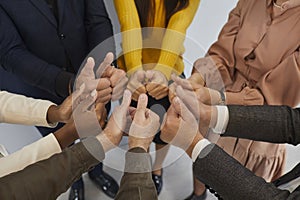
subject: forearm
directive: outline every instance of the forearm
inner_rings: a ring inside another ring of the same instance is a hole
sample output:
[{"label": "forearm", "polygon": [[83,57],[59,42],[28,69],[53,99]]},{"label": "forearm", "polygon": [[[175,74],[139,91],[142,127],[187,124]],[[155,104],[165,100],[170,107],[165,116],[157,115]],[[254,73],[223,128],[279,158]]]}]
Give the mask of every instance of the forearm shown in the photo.
[{"label": "forearm", "polygon": [[0,100],[1,104],[0,115],[0,122],[17,124],[30,125],[53,127],[54,124],[49,123],[47,120],[47,116],[48,110],[53,104],[52,102],[44,100],[39,100],[31,98],[26,97],[21,95],[13,94],[4,91],[0,91]]},{"label": "forearm", "polygon": [[132,198],[133,199],[157,199],[156,191],[155,186],[151,177],[151,161],[150,156],[144,149],[140,147],[136,147],[129,150],[126,155],[125,172],[122,178],[119,191],[115,199],[120,200],[124,199],[124,200]]},{"label": "forearm", "polygon": [[73,123],[69,123],[65,125],[54,133],[54,135],[56,138],[61,148],[62,149],[63,149],[69,146],[73,143],[75,142],[75,140],[79,139],[79,138],[74,122]]},{"label": "forearm", "polygon": [[47,159],[53,155],[61,152],[61,150],[60,146],[55,137],[53,134],[50,134],[45,137],[44,137],[37,141],[31,144],[26,146],[19,150],[7,156],[0,159],[0,177],[2,177],[14,172],[16,172],[23,169],[28,166],[34,163],[42,160]]},{"label": "forearm", "polygon": [[[166,29],[161,47],[161,51],[157,66],[153,69],[163,72],[167,79],[170,79],[171,73],[175,73],[179,75],[183,72],[183,68],[181,69],[174,69],[175,65],[180,56],[184,53],[184,49],[183,44],[186,36],[186,32],[188,28],[193,20],[199,6],[200,0],[195,0],[193,1],[189,1],[188,6],[182,10],[179,11],[172,16],[169,21]],[[155,30],[158,31],[160,30]]]},{"label": "forearm", "polygon": [[222,198],[227,199],[237,200],[244,199],[271,200],[278,199],[286,199],[289,195],[289,191],[282,191],[276,188],[273,184],[267,183],[260,177],[255,176],[253,173],[244,167],[237,161],[231,157],[216,145],[209,145],[202,151],[193,166],[194,176],[195,174],[196,178],[205,183],[215,190]]},{"label": "forearm", "polygon": [[229,112],[229,121],[225,132],[222,136],[228,136],[248,139],[276,143],[289,143],[295,145],[300,144],[300,110],[291,108],[286,106],[228,106]]},{"label": "forearm", "polygon": [[134,0],[114,0],[116,10],[120,24],[122,35],[122,44],[126,71],[131,74],[137,70],[142,68],[142,50],[143,46],[142,35],[142,31],[139,19],[139,17]]},{"label": "forearm", "polygon": [[[66,149],[63,153],[57,154],[50,158],[29,166],[23,170],[9,175],[2,178],[0,178],[0,199],[29,199],[33,200],[35,199],[39,200],[47,197],[47,199],[56,199],[59,195],[67,190],[71,185],[75,181],[84,173],[104,159],[104,151],[99,142],[94,139],[89,139],[84,142],[76,144],[70,148]],[[94,147],[93,151],[99,155],[99,160],[95,159],[93,155],[86,149],[86,146]],[[30,184],[27,184],[29,180]]]}]

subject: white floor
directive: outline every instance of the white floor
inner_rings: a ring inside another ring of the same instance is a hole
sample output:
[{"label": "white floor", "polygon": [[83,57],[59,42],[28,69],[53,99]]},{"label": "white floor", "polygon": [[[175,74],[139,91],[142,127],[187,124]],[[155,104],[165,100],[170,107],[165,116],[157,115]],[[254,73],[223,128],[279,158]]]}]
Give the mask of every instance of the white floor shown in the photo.
[{"label": "white floor", "polygon": [[[159,198],[161,200],[182,200],[192,192],[192,184],[191,161],[183,154],[176,162],[165,168],[163,176],[164,184],[163,189]],[[23,146],[32,142],[40,138],[39,134],[35,128],[31,127],[15,125],[0,124],[0,143],[6,146],[9,152],[13,152],[17,150]],[[86,191],[86,199],[91,200],[109,200],[109,198],[94,186],[86,175],[84,175],[84,179]],[[287,144],[287,162],[286,171],[290,170],[299,160],[300,146],[294,147]],[[116,180],[120,181],[123,173],[105,167],[105,171],[112,175]],[[169,152],[166,160],[175,158],[173,156],[183,152],[174,147],[172,147]],[[68,200],[68,192],[66,192],[57,199],[62,200]],[[106,157],[117,157],[118,155],[114,152],[110,152]],[[207,199],[210,200],[216,199],[210,194]],[[122,143],[123,146],[126,145],[126,138]],[[111,160],[105,160],[105,163],[111,163]]]}]

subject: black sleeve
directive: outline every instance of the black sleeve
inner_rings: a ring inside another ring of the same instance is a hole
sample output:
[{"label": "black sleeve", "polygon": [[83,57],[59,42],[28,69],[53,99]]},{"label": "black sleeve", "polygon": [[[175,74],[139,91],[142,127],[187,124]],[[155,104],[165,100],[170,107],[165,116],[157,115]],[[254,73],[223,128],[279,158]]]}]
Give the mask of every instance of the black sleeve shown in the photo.
[{"label": "black sleeve", "polygon": [[194,175],[195,175],[197,179],[208,185],[218,193],[223,199],[238,200],[244,199],[247,200],[273,200],[292,199],[296,199],[300,198],[300,192],[295,192],[290,194],[288,191],[276,188],[273,184],[265,182],[264,179],[255,175],[250,171],[216,145],[212,144],[203,149],[193,166]]},{"label": "black sleeve", "polygon": [[228,136],[249,139],[258,141],[262,141],[276,143],[287,143],[291,144],[296,145],[300,143],[300,108],[293,109],[287,106],[228,106],[229,112],[229,120],[228,125],[226,131],[222,136]]}]

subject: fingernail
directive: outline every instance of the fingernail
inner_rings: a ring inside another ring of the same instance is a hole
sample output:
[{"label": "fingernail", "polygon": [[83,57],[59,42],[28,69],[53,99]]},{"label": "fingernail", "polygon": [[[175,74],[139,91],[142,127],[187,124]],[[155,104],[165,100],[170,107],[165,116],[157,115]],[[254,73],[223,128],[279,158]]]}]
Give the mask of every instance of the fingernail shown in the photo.
[{"label": "fingernail", "polygon": [[91,93],[91,96],[94,97],[97,95],[96,89],[95,91],[94,89]]},{"label": "fingernail", "polygon": [[140,100],[145,100],[146,99],[146,95],[145,94],[141,94],[139,97]]},{"label": "fingernail", "polygon": [[124,97],[129,97],[131,94],[129,90],[125,90],[124,93]]},{"label": "fingernail", "polygon": [[174,103],[179,104],[179,98],[177,97],[174,98]]}]

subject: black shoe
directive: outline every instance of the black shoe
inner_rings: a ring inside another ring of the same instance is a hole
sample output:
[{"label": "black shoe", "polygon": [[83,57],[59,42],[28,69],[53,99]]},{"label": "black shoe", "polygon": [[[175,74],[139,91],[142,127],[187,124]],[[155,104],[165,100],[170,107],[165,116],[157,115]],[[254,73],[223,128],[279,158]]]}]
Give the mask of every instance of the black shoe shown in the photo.
[{"label": "black shoe", "polygon": [[118,183],[109,175],[103,171],[102,172],[95,175],[93,173],[89,173],[89,176],[93,183],[100,189],[108,196],[112,198],[114,198],[116,195],[119,189]]},{"label": "black shoe", "polygon": [[162,175],[163,174],[159,175],[152,174],[152,179],[155,185],[157,191],[157,195],[159,195],[162,189],[163,184]]},{"label": "black shoe", "polygon": [[84,200],[84,187],[82,179],[78,180],[80,181],[75,182],[72,186],[70,190],[69,196],[69,200]]},{"label": "black shoe", "polygon": [[185,199],[186,200],[205,200],[207,196],[207,192],[205,189],[204,193],[198,196],[193,192],[190,196]]}]

